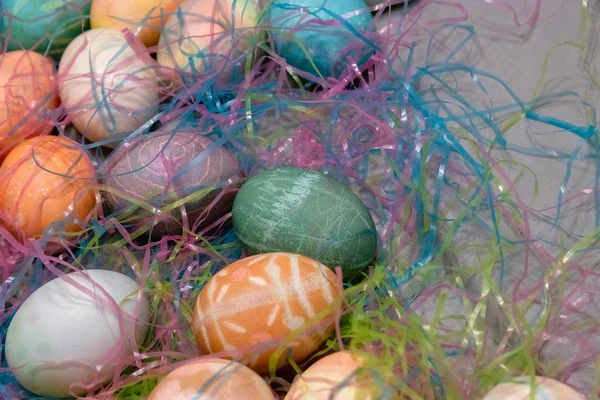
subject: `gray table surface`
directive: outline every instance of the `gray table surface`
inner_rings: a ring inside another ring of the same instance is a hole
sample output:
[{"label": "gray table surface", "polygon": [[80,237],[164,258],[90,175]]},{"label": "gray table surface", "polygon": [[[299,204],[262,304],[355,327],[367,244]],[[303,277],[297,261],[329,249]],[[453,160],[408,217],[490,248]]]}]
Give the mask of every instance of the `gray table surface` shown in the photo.
[{"label": "gray table surface", "polygon": [[[582,100],[592,105],[588,110],[600,110],[600,85],[593,83],[584,66],[588,65],[594,77],[600,77],[600,2],[592,0],[588,4],[592,12],[591,25],[586,34],[588,46],[583,52],[565,42],[580,42],[582,33],[582,0],[541,0],[541,11],[531,29],[516,28],[512,12],[498,4],[508,4],[514,7],[521,22],[525,21],[535,1],[462,0],[446,2],[416,0],[410,3],[409,12],[416,13],[425,4],[421,21],[460,15],[456,8],[447,4],[461,4],[469,15],[464,23],[475,27],[476,38],[462,52],[457,61],[494,74],[507,84],[522,101],[531,101],[546,58],[548,67],[540,94],[547,95],[563,92],[571,92],[578,95],[553,100],[536,110],[541,114],[557,118],[582,127],[589,126],[591,122]],[[563,206],[558,227],[553,227],[559,195],[568,166],[566,159],[527,155],[498,148],[492,152],[494,158],[519,162],[531,169],[516,185],[518,195],[529,205],[532,234],[539,239],[549,241],[544,246],[554,255],[558,253],[557,239],[562,234],[566,248],[572,246],[581,236],[595,233],[596,208],[593,190],[596,171],[596,160],[578,160],[573,163],[569,181],[565,189],[565,197],[574,196],[575,200]],[[513,145],[572,154],[580,145],[580,153],[594,153],[593,145],[564,130],[523,119],[504,133],[506,140]],[[563,325],[557,326],[557,335],[567,339],[571,336],[569,324],[576,326],[584,318],[598,320],[600,315],[600,300],[592,293],[591,302],[586,309],[566,315]],[[570,376],[566,381],[589,395],[594,368],[593,362],[581,366],[576,373],[569,375],[559,368],[553,371],[554,377]],[[541,356],[544,362],[562,362],[565,366],[575,352],[573,347],[562,345],[559,339],[546,347]],[[468,76],[458,77],[458,84],[463,94],[476,105],[489,100],[473,89],[473,80]],[[502,87],[487,80],[486,87],[490,98],[498,105],[515,103]],[[379,22],[379,26],[398,30],[405,9],[397,8]],[[600,251],[590,251],[582,262],[585,267],[599,272]],[[430,38],[432,30],[421,29],[409,38],[422,48]],[[545,265],[531,260],[530,281],[543,278]],[[463,313],[462,300],[456,296],[448,305],[448,313]],[[522,274],[522,258],[513,257],[509,267],[515,276]],[[449,38],[433,48],[444,55],[445,46],[452,48],[459,38]],[[427,321],[436,302],[432,300],[423,306],[419,312]],[[505,332],[505,322],[493,322],[500,338]],[[459,240],[475,240],[473,232],[465,232]],[[516,177],[520,171],[516,168],[506,168],[511,177]],[[415,66],[423,62],[423,53],[417,51]],[[597,281],[587,281],[591,288],[600,288]],[[538,194],[534,195],[534,175],[537,180]],[[490,130],[481,129],[484,135],[490,135]],[[575,297],[589,295],[575,292]],[[471,288],[477,293],[477,283]],[[490,310],[491,321],[496,317]],[[590,342],[600,345],[593,337]],[[470,259],[467,254],[461,262]]]},{"label": "gray table surface", "polygon": [[[594,52],[589,48],[584,52],[578,51],[573,46],[558,46],[562,42],[580,40],[582,25],[582,2],[577,0],[542,0],[540,13],[532,29],[517,29],[512,13],[498,3],[509,3],[516,11],[521,24],[527,19],[534,1],[510,1],[461,0],[457,2],[447,2],[463,5],[468,14],[467,24],[474,26],[476,37],[465,52],[464,63],[495,75],[506,83],[522,101],[529,101],[541,75],[541,69],[548,52],[555,49],[549,59],[546,76],[541,95],[570,91],[576,92],[598,109],[600,105],[600,88],[593,85],[583,66],[585,55],[596,67],[595,74],[600,77],[600,51]],[[526,177],[517,184],[519,193],[524,201],[530,204],[533,209],[543,209],[557,205],[559,192],[566,172],[567,164],[563,159],[527,156],[514,152],[505,152],[498,149],[493,155],[499,159],[511,158],[530,167],[538,179],[539,194],[534,199],[533,176]],[[554,149],[564,152],[573,152],[581,140],[573,134],[527,120],[523,120],[505,133],[506,140],[518,146]],[[560,222],[568,229],[578,234],[590,233],[593,228],[595,207],[592,194],[586,194],[574,203],[566,206]],[[582,126],[589,125],[584,108],[578,99],[573,98],[539,109],[541,113]],[[593,189],[595,169],[594,162],[577,160],[574,164],[565,196],[581,194],[584,189]],[[416,0],[410,3],[410,13],[426,3],[421,17],[424,21],[459,15],[456,8],[439,3]],[[514,103],[499,85],[488,85],[489,96],[497,105]],[[543,235],[548,233],[548,227],[538,219],[534,224],[536,234]],[[403,10],[399,5],[387,18],[401,18]],[[424,31],[414,39],[420,45],[429,39]],[[555,215],[555,210],[548,210],[543,213],[552,219]],[[596,0],[591,0],[589,9],[599,8]],[[599,23],[592,27],[597,33],[596,37],[600,40]],[[464,76],[466,92],[472,83]],[[592,151],[592,147],[584,146],[581,152]],[[597,46],[592,39],[589,47]],[[388,21],[381,20],[380,25],[386,25]]]}]

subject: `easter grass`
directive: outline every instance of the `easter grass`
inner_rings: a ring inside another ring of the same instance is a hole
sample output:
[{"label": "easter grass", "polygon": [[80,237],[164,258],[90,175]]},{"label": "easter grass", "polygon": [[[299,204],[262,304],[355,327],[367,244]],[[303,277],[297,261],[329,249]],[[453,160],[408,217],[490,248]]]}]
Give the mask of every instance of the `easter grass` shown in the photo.
[{"label": "easter grass", "polygon": [[[468,377],[458,374],[456,367],[462,358],[471,358],[477,351],[473,345],[465,342],[465,338],[473,337],[476,330],[485,331],[485,318],[474,318],[474,322],[464,320],[463,316],[442,315],[446,295],[436,298],[435,317],[428,323],[404,307],[394,294],[393,285],[389,284],[389,273],[384,266],[378,265],[372,269],[370,278],[345,290],[348,312],[340,318],[340,335],[328,341],[324,347],[299,365],[289,360],[298,374],[314,360],[325,354],[342,349],[350,350],[364,358],[363,368],[359,372],[367,375],[376,382],[381,398],[398,398],[399,394],[408,399],[464,399],[465,393],[462,385],[466,378],[480,383],[476,391],[483,393],[495,385],[513,376],[515,371],[533,375],[539,366],[530,340],[526,340],[487,364],[483,362],[472,370]],[[133,376],[139,376],[140,368],[130,367],[123,372],[124,381],[121,388],[114,393],[116,399],[145,399],[158,383],[160,375],[143,374],[126,383]],[[173,289],[168,283],[159,283],[154,290],[152,283],[147,286],[148,292],[152,297],[153,315],[166,315],[161,308],[165,298],[173,297]],[[153,367],[184,360],[188,357],[162,356],[144,357],[143,370],[152,371]],[[464,328],[448,334],[439,326],[448,318],[460,319]],[[184,320],[190,322],[194,303],[180,303],[179,307]],[[199,289],[211,275],[207,267],[197,281]],[[147,339],[142,347],[143,351],[150,354],[153,340]],[[272,357],[273,362],[286,350],[284,345]],[[153,320],[151,326],[164,326],[167,321]],[[272,370],[271,383],[277,388],[277,376]],[[181,346],[181,338],[170,342],[174,348]],[[157,332],[152,327],[147,338],[153,338]],[[449,351],[446,343],[456,343],[456,347]],[[188,329],[186,340],[193,342],[193,338]],[[525,337],[534,338],[537,332],[530,332]],[[429,268],[433,271],[437,266],[432,263]],[[417,274],[428,274],[425,268]],[[281,389],[283,394],[287,388],[285,383]],[[486,311],[480,308],[480,315]]]},{"label": "easter grass", "polygon": [[[344,285],[344,299],[328,311],[336,316],[337,332],[317,354],[281,373],[271,370],[267,378],[280,395],[285,393],[294,375],[326,352],[348,349],[365,358],[363,373],[372,376],[383,398],[450,399],[479,398],[495,385],[518,375],[543,375],[567,381],[579,363],[599,358],[590,342],[599,321],[593,318],[565,327],[558,322],[575,314],[571,299],[577,295],[577,288],[598,289],[585,278],[595,274],[591,261],[598,248],[599,227],[580,235],[561,225],[571,198],[559,192],[551,223],[559,237],[555,240],[537,238],[531,231],[530,222],[544,215],[530,206],[538,192],[537,178],[528,164],[510,159],[506,152],[560,159],[571,165],[587,160],[598,161],[597,122],[587,94],[575,95],[570,92],[542,93],[554,49],[547,53],[536,88],[527,102],[521,99],[497,77],[457,60],[474,39],[474,28],[464,24],[467,16],[426,22],[428,7],[449,7],[461,12],[461,4],[424,1],[402,16],[403,37],[412,30],[425,30],[431,39],[424,47],[394,37],[384,44],[390,48],[368,67],[367,78],[350,74],[345,81],[320,80],[289,68],[277,75],[278,85],[258,77],[246,93],[218,97],[198,83],[192,101],[178,92],[162,113],[190,117],[200,107],[213,139],[226,142],[250,174],[282,165],[295,165],[329,172],[358,192],[377,219],[380,246],[377,261],[358,282]],[[66,251],[58,257],[43,255],[44,238],[26,249],[1,227],[0,255],[13,267],[3,270],[5,315],[2,326],[3,337],[11,315],[25,295],[49,279],[69,270],[98,267],[118,270],[136,278],[151,301],[153,320],[141,350],[126,362],[120,379],[103,388],[95,398],[145,399],[163,375],[199,354],[189,326],[196,297],[212,275],[244,254],[232,230],[218,237],[185,226],[180,235],[153,240],[146,238],[156,219],[165,218],[186,203],[200,200],[210,191],[205,189],[163,208],[158,214],[153,206],[130,199],[133,208],[113,215],[99,209],[84,232],[63,235],[60,223],[53,227],[54,236],[63,239]],[[570,152],[539,146],[524,147],[510,142],[508,133],[531,122],[575,136],[582,145]],[[586,0],[583,4],[582,40],[566,44],[585,55],[584,69],[590,82],[599,86],[588,56],[597,44],[589,39],[592,23]],[[542,114],[549,105],[565,101],[585,114],[586,123],[570,123]],[[543,359],[539,352],[549,340],[574,347],[575,360]],[[488,96],[487,86],[499,83],[512,100],[477,103],[466,98],[469,89]],[[444,35],[460,44],[439,56],[431,50]],[[596,361],[591,386],[577,388],[593,395],[598,394],[600,370]],[[525,180],[531,182],[534,198],[524,201],[516,187]],[[517,26],[532,30],[535,11],[524,22],[514,13]],[[15,385],[8,374],[2,374],[2,388]],[[417,52],[426,48],[424,61],[414,66]],[[272,64],[260,72],[272,76],[278,72]],[[460,75],[473,83],[466,89],[458,84]],[[288,337],[272,360],[285,353]],[[261,52],[278,60],[268,45]],[[246,75],[256,72],[248,58]],[[294,97],[285,97],[291,80]],[[348,91],[349,81],[361,83]],[[591,150],[582,151],[583,144],[591,144]],[[570,173],[562,177],[567,188]],[[542,265],[540,274],[532,265]],[[597,193],[597,181],[591,191]]]}]

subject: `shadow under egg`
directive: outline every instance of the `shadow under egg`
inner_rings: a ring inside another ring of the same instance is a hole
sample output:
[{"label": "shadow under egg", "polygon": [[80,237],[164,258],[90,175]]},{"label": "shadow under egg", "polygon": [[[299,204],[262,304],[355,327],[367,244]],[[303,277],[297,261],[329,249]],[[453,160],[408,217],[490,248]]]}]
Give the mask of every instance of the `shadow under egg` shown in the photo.
[{"label": "shadow under egg", "polygon": [[[233,185],[214,189],[197,200],[187,202],[178,207],[171,209],[175,202],[168,202],[160,208],[155,208],[152,212],[132,202],[122,208],[114,210],[114,215],[132,235],[132,239],[138,239],[143,242],[150,237],[155,240],[159,240],[165,237],[171,237],[177,241],[182,237],[192,234],[208,238],[216,237],[232,228],[231,219],[229,215],[236,195],[240,185]],[[109,213],[112,208],[108,206]],[[151,199],[150,203],[155,203]]]}]

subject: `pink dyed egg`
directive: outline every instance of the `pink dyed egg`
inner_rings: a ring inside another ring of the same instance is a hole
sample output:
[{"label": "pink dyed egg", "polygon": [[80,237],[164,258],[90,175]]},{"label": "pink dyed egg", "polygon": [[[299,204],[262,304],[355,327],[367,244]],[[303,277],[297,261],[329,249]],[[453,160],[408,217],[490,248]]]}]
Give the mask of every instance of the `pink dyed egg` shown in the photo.
[{"label": "pink dyed egg", "polygon": [[111,29],[93,29],[80,35],[69,44],[62,57],[59,68],[58,84],[61,100],[74,126],[89,140],[93,142],[112,140],[105,146],[116,147],[120,139],[125,138],[155,115],[158,109],[159,98],[157,79],[154,62],[149,56],[135,51],[128,43],[122,32]]},{"label": "pink dyed egg", "polygon": [[377,384],[368,373],[361,373],[359,369],[363,363],[363,359],[347,351],[343,351],[328,355],[310,366],[303,374],[296,377],[287,395],[284,400],[340,400],[351,399],[372,400],[376,399],[379,392]]},{"label": "pink dyed egg", "polygon": [[[212,277],[200,293],[195,306],[192,327],[198,343],[203,353],[218,353],[224,351],[239,350],[250,367],[259,372],[268,371],[270,357],[286,337],[297,329],[302,327],[309,319],[322,312],[328,312],[338,295],[335,274],[322,264],[307,257],[286,253],[268,253],[245,258],[228,266]],[[319,330],[303,333],[290,343],[289,347],[277,361],[279,367],[284,364],[286,355],[291,354],[294,360],[300,361],[315,351],[331,334],[334,324],[330,322],[322,325]],[[248,350],[253,346],[258,346],[258,350]]]},{"label": "pink dyed egg", "polygon": [[[135,215],[152,217],[155,222],[159,221],[152,231],[156,234],[182,234],[182,206],[184,207],[188,226],[192,230],[196,224],[202,228],[216,221],[231,210],[234,195],[236,190],[235,181],[240,178],[239,164],[233,155],[222,146],[218,147],[210,139],[191,132],[179,132],[175,133],[159,131],[151,134],[142,136],[125,143],[108,158],[104,175],[104,183],[107,189],[103,194],[111,210],[121,211],[131,206],[136,202],[145,202],[167,214],[164,219],[150,211],[140,208],[134,211]],[[175,203],[197,192],[196,198],[189,198],[180,205]],[[211,188],[207,193],[197,193],[200,189]],[[222,195],[215,203],[211,204],[217,197]]]},{"label": "pink dyed egg", "polygon": [[518,377],[511,381],[499,384],[485,396],[483,400],[529,400],[533,398],[535,400],[584,400],[583,396],[568,386],[551,378],[541,377],[536,377],[536,383],[535,392],[531,398],[532,385],[529,377]]},{"label": "pink dyed egg", "polygon": [[148,400],[191,400],[195,399],[210,400],[266,400],[275,399],[269,386],[259,375],[245,366],[235,362],[221,359],[203,359],[198,361],[184,365],[176,369],[165,377],[152,392]]}]

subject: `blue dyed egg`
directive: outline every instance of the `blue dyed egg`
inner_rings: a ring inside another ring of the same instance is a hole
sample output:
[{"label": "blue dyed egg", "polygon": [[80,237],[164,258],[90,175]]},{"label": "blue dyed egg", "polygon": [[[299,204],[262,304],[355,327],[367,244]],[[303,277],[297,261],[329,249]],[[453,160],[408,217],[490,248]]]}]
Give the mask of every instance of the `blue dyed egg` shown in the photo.
[{"label": "blue dyed egg", "polygon": [[8,42],[8,51],[22,49],[31,50],[54,57],[59,57],[71,41],[78,35],[89,28],[90,0],[0,0],[0,10],[2,17],[0,27],[1,32]]},{"label": "blue dyed egg", "polygon": [[[365,63],[373,53],[373,46],[368,44],[356,34],[361,31],[367,31],[372,20],[371,14],[367,11],[348,17],[343,17],[349,13],[368,8],[364,0],[273,0],[266,14],[266,23],[270,28],[277,52],[286,59],[288,64],[301,70],[317,75],[321,74],[325,77],[339,76],[349,64],[349,57],[360,65]],[[343,18],[351,28],[338,21]]]}]

